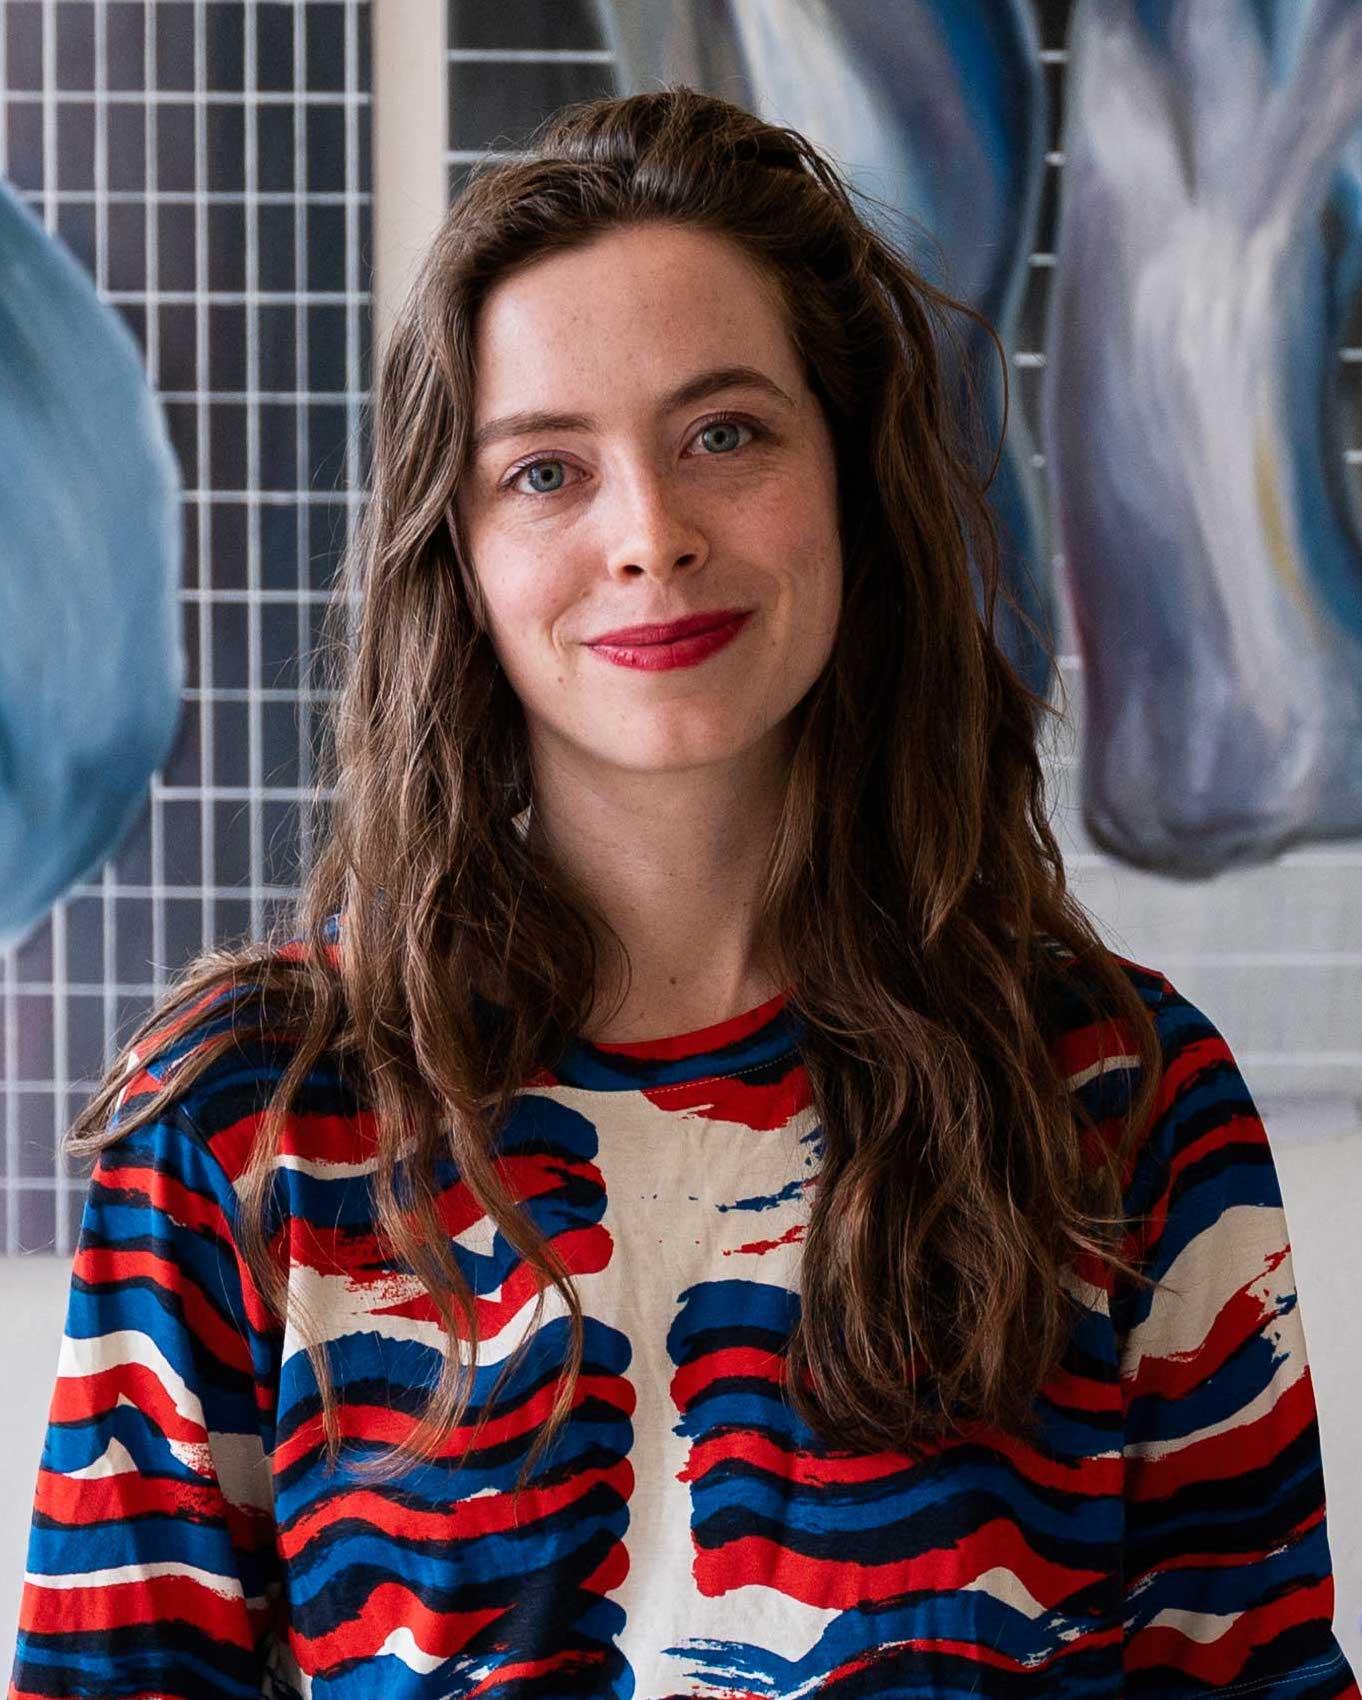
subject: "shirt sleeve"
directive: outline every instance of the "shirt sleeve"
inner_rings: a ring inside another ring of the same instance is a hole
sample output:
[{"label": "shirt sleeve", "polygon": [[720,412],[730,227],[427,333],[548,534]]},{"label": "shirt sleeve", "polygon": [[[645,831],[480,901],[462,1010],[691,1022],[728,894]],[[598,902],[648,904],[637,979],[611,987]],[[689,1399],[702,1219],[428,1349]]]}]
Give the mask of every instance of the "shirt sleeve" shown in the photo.
[{"label": "shirt sleeve", "polygon": [[8,1700],[61,1696],[156,1697],[160,1700],[240,1700],[265,1693],[265,1668],[281,1583],[261,1408],[269,1373],[266,1340],[246,1308],[247,1273],[233,1234],[235,1196],[218,1160],[187,1118],[173,1110],[99,1151],[88,1185],[45,1439],[40,1457]]},{"label": "shirt sleeve", "polygon": [[1173,1700],[1213,1693],[1262,1700],[1309,1695],[1315,1700],[1360,1700],[1357,1684],[1333,1631],[1334,1594],[1317,1415],[1281,1193],[1266,1131],[1235,1060],[1216,1026],[1166,982],[1157,1013],[1165,1066],[1146,1141],[1134,1164],[1128,1206],[1146,1219],[1133,1228],[1139,1263],[1168,1287],[1154,1292],[1123,1282],[1118,1334],[1124,1412],[1124,1695]]}]

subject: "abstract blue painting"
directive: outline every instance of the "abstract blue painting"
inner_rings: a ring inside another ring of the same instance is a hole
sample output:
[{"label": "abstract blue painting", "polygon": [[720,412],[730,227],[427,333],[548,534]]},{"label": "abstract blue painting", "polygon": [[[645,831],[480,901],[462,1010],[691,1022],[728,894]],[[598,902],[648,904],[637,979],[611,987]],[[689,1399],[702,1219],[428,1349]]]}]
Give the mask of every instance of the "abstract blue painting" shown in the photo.
[{"label": "abstract blue painting", "polygon": [[171,749],[179,720],[184,673],[177,601],[182,551],[181,480],[159,402],[148,387],[141,352],[121,317],[101,300],[87,272],[5,183],[0,181],[0,592],[0,945],[18,943],[72,884],[104,865],[145,807],[149,780]]}]

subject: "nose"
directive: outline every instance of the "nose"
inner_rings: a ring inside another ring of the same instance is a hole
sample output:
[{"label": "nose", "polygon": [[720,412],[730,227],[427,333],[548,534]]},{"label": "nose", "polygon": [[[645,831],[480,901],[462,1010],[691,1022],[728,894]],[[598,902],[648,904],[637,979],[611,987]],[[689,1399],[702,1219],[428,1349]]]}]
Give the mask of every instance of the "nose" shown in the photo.
[{"label": "nose", "polygon": [[708,539],[693,504],[674,478],[652,466],[639,466],[615,476],[613,499],[605,504],[607,539],[604,549],[610,574],[632,576],[642,573],[664,578],[677,570],[697,567],[709,557]]}]

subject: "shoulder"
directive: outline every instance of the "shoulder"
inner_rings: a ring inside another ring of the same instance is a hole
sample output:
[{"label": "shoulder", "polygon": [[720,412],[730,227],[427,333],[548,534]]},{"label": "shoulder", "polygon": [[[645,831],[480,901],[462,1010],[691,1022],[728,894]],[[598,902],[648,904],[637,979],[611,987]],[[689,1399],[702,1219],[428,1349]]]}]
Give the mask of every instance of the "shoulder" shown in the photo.
[{"label": "shoulder", "polygon": [[[1147,1010],[1157,1041],[1157,1083],[1140,1144],[1148,1156],[1168,1158],[1179,1130],[1185,1139],[1190,1117],[1203,1126],[1227,1121],[1254,1111],[1245,1081],[1225,1037],[1210,1015],[1159,969],[1111,951],[1110,956]],[[1059,971],[1045,988],[1045,1015],[1050,1048],[1069,1085],[1098,1120],[1126,1112],[1140,1081],[1139,1057],[1128,1020],[1114,1009],[1089,971],[1080,969],[1070,954],[1054,952]]]},{"label": "shoulder", "polygon": [[1204,1128],[1247,1112],[1257,1119],[1249,1089],[1225,1035],[1210,1014],[1161,971],[1117,956],[1116,962],[1138,990],[1151,1015],[1159,1047],[1159,1081],[1150,1116],[1151,1133],[1175,1111],[1184,1124],[1191,1118]]},{"label": "shoulder", "polygon": [[[1212,1217],[1233,1203],[1277,1205],[1280,1198],[1269,1136],[1249,1085],[1228,1040],[1212,1016],[1160,970],[1117,955],[1116,962],[1148,1007],[1157,1039],[1158,1076],[1146,1116],[1127,1154],[1125,1207],[1132,1215],[1157,1221],[1176,1207],[1185,1220],[1193,1214],[1192,1198]],[[1055,1050],[1072,1086],[1099,1120],[1126,1111],[1137,1082],[1136,1061],[1121,1021],[1078,1011],[1087,1007],[1075,992],[1068,1007],[1072,1021],[1056,1030]]]},{"label": "shoulder", "polygon": [[[1042,970],[1037,976],[1038,1014],[1050,1052],[1072,1091],[1096,1101],[1088,1107],[1101,1114],[1114,1114],[1119,1106],[1117,1100],[1129,1097],[1138,1082],[1139,1054],[1128,1016],[1116,1007],[1109,990],[1088,965],[1078,962],[1073,953],[1052,940],[1045,940]],[[1148,1011],[1162,1042],[1161,1011],[1170,986],[1162,972],[1110,951],[1108,957]]]},{"label": "shoulder", "polygon": [[[174,1088],[157,1120],[180,1129],[212,1156],[234,1189],[264,1136],[264,1121],[302,1041],[297,1017],[270,1003],[250,984],[222,983],[155,1026],[140,1050],[130,1054],[128,1073],[112,1118],[114,1126],[170,1082]],[[352,1074],[333,1046],[326,1045],[297,1085],[278,1135],[276,1163],[282,1167],[361,1160],[372,1150],[370,1119]]]},{"label": "shoulder", "polygon": [[[1104,1051],[1110,1055],[1113,1041],[1129,1036],[1129,1027],[1112,1007],[1095,976],[1055,941],[1046,941],[1045,952],[1052,971],[1042,979],[1043,1019],[1055,1049],[1080,1066],[1092,1055]],[[1145,1005],[1157,1034],[1165,1070],[1186,1064],[1188,1047],[1219,1037],[1209,1016],[1179,989],[1162,970],[1109,950],[1108,957]]]},{"label": "shoulder", "polygon": [[[1212,1248],[1206,1255],[1224,1262],[1255,1256],[1254,1247],[1278,1234],[1281,1193],[1268,1133],[1236,1056],[1213,1018],[1159,969],[1118,956],[1115,960],[1148,1009],[1157,1039],[1157,1077],[1145,1116],[1134,1131],[1123,1161],[1122,1209],[1126,1222],[1120,1253],[1159,1279],[1189,1247]],[[1053,1048],[1071,1086],[1104,1136],[1114,1138],[1124,1125],[1139,1081],[1137,1062],[1123,1022],[1104,1013],[1090,985],[1087,998],[1070,985],[1066,993],[1054,994],[1060,1015]],[[1116,1280],[1113,1314],[1123,1328],[1147,1312],[1153,1299],[1122,1276]]]}]

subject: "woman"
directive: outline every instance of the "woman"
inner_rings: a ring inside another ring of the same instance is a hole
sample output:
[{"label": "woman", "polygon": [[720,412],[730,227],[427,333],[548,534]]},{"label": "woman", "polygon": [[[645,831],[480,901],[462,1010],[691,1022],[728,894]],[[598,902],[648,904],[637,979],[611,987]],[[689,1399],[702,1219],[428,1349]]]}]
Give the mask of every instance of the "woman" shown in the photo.
[{"label": "woman", "polygon": [[[12,1694],[220,1696],[1158,1694],[1358,1695],[1336,1639],[1317,1427],[1279,1193],[1264,1129],[1222,1036],[1159,972],[1108,953],[1066,885],[1046,816],[1031,697],[992,639],[997,540],[936,350],[949,307],[861,217],[835,168],[799,135],[683,87],[564,109],[524,158],[483,168],[450,210],[381,363],[372,491],[336,606],[359,611],[337,701],[333,818],[288,937],[202,957],[120,1058],[71,1131],[71,1151],[96,1153],[35,1509]],[[681,619],[706,630],[667,641],[625,631]],[[988,592],[985,624],[970,585],[971,550]]]}]

